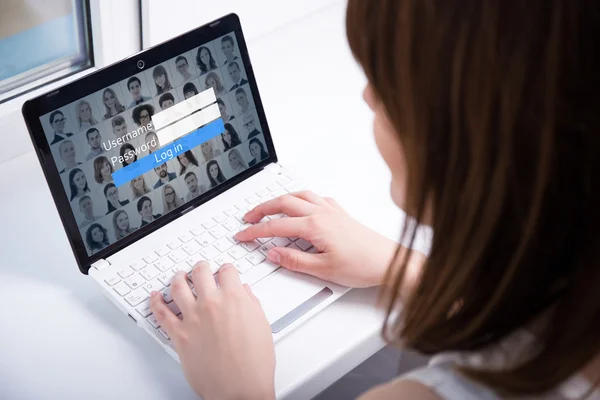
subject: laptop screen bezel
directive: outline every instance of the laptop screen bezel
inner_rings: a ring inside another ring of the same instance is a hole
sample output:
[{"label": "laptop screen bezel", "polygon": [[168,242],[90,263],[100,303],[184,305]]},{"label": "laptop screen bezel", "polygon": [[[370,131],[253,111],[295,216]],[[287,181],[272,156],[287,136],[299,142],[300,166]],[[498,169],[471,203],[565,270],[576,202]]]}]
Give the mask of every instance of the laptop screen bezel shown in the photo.
[{"label": "laptop screen bezel", "polygon": [[[277,162],[277,157],[253,70],[239,18],[236,14],[232,13],[172,39],[142,51],[125,59],[98,70],[78,80],[25,102],[22,111],[34,147],[76,260],[81,273],[87,274],[92,264],[108,257],[166,225],[193,209],[201,205],[259,172],[267,165]],[[139,60],[143,60],[145,64],[143,71],[180,54],[232,32],[235,34],[260,123],[268,150],[269,156],[252,167],[204,194],[132,233],[98,252],[90,256],[87,251],[68,198],[61,181],[58,170],[40,120],[43,115],[140,72],[137,64]]]}]

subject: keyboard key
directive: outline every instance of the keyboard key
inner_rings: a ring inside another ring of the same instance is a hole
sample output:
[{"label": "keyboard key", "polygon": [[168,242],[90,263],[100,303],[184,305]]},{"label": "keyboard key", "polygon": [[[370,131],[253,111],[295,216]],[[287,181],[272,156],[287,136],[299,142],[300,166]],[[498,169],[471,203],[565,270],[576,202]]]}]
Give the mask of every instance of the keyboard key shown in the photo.
[{"label": "keyboard key", "polygon": [[159,328],[160,326],[160,325],[157,319],[154,315],[155,314],[151,314],[151,315],[147,317],[147,321],[155,328]]},{"label": "keyboard key", "polygon": [[233,245],[228,239],[224,238],[223,238],[219,240],[213,245],[219,250],[219,252],[223,253],[230,249]]},{"label": "keyboard key", "polygon": [[238,211],[235,207],[231,207],[224,211],[227,216],[231,217],[238,213]]},{"label": "keyboard key", "polygon": [[288,239],[292,242],[294,242],[298,240],[300,238],[296,237],[289,237]]},{"label": "keyboard key", "polygon": [[191,256],[190,257],[186,262],[190,267],[194,267],[198,262],[203,261],[206,259],[199,253],[198,253]]},{"label": "keyboard key", "polygon": [[165,339],[170,340],[170,338],[167,333],[164,329],[163,327],[159,327],[158,330],[158,331]]},{"label": "keyboard key", "polygon": [[223,212],[219,212],[217,215],[213,216],[214,221],[219,224],[223,222],[227,219],[227,217]]},{"label": "keyboard key", "polygon": [[240,259],[240,260],[234,262],[233,264],[241,275],[247,272],[254,267],[254,265],[248,261],[244,259]]},{"label": "keyboard key", "polygon": [[163,257],[170,253],[170,249],[166,246],[163,246],[155,250],[155,252],[159,257]]},{"label": "keyboard key", "polygon": [[235,234],[237,233],[237,229],[236,231],[232,232],[226,236],[227,239],[234,244],[239,244],[240,242],[240,241],[236,239]]},{"label": "keyboard key", "polygon": [[136,289],[138,288],[145,283],[145,279],[139,274],[135,274],[125,281],[126,284],[132,289]]},{"label": "keyboard key", "polygon": [[222,266],[224,264],[228,263],[232,263],[235,261],[232,257],[227,254],[222,254],[214,259],[214,261],[218,266]]},{"label": "keyboard key", "polygon": [[146,265],[147,264],[141,261],[137,261],[139,262],[135,262],[131,264],[130,263],[130,267],[135,271],[138,271],[145,267]]},{"label": "keyboard key", "polygon": [[252,285],[279,269],[279,266],[272,263],[267,260],[256,266],[255,266],[245,273],[239,276],[242,284]]},{"label": "keyboard key", "polygon": [[179,263],[186,260],[185,259],[188,257],[188,254],[184,251],[182,249],[178,249],[174,251],[168,256],[174,261],[172,262]]},{"label": "keyboard key", "polygon": [[215,247],[211,245],[211,246],[204,248],[206,249],[201,250],[199,254],[200,254],[207,260],[211,260],[219,255],[220,253]]},{"label": "keyboard key", "polygon": [[130,289],[124,282],[121,282],[117,284],[112,288],[121,296],[124,296],[132,291]]},{"label": "keyboard key", "polygon": [[294,171],[289,171],[291,172],[286,173],[286,175],[290,180],[294,180],[300,177],[300,174]]},{"label": "keyboard key", "polygon": [[152,314],[150,303],[150,299],[147,299],[138,306],[136,308],[137,312],[143,317],[145,318]]},{"label": "keyboard key", "polygon": [[187,233],[179,237],[179,239],[182,243],[186,243],[192,240],[193,240],[194,236],[193,234]]},{"label": "keyboard key", "polygon": [[183,262],[178,264],[171,270],[175,273],[176,273],[179,271],[183,271],[187,273],[188,273],[192,270],[192,266],[188,265],[187,262]]},{"label": "keyboard key", "polygon": [[122,278],[124,279],[130,276],[134,273],[134,270],[128,266],[127,266],[118,271],[118,275]]},{"label": "keyboard key", "polygon": [[245,199],[247,203],[251,204],[251,205],[258,202],[261,199],[256,195],[251,195]]},{"label": "keyboard key", "polygon": [[282,176],[281,178],[277,180],[277,183],[282,186],[284,186],[291,182],[291,180],[285,176]]},{"label": "keyboard key", "polygon": [[259,251],[266,256],[269,250],[270,250],[275,247],[271,242],[269,242],[263,245],[259,248]]},{"label": "keyboard key", "polygon": [[177,240],[175,241],[170,242],[166,245],[172,250],[174,250],[182,246],[182,245],[181,241]]},{"label": "keyboard key", "polygon": [[239,210],[245,210],[247,208],[248,204],[245,202],[240,202],[236,204],[235,203],[235,207]]},{"label": "keyboard key", "polygon": [[207,230],[211,229],[217,225],[215,221],[211,219],[212,220],[208,220],[201,224],[203,228],[204,227]]},{"label": "keyboard key", "polygon": [[115,275],[105,279],[105,281],[109,286],[113,286],[122,280],[121,279],[119,276]]},{"label": "keyboard key", "polygon": [[192,255],[196,253],[202,249],[202,246],[198,243],[195,240],[184,245],[182,249],[189,255]]},{"label": "keyboard key", "polygon": [[204,228],[201,227],[193,229],[189,232],[195,236],[199,236],[206,232],[206,230]]},{"label": "keyboard key", "polygon": [[164,272],[169,269],[173,267],[174,263],[170,258],[166,257],[165,257],[154,263],[154,266],[160,270],[162,272]]},{"label": "keyboard key", "polygon": [[217,239],[219,239],[225,236],[228,232],[222,225],[218,225],[208,231]]},{"label": "keyboard key", "polygon": [[256,194],[258,197],[263,198],[269,195],[267,189],[262,189],[258,191],[257,190]]},{"label": "keyboard key", "polygon": [[124,297],[128,304],[134,307],[138,305],[148,298],[148,293],[141,289],[139,289],[132,292]]},{"label": "keyboard key", "polygon": [[145,279],[149,281],[157,277],[160,273],[158,269],[153,266],[147,266],[147,267],[140,271],[140,275]]},{"label": "keyboard key", "polygon": [[149,294],[153,291],[158,291],[162,290],[165,286],[157,279],[155,279],[150,282],[148,282],[143,286],[144,288],[147,292]]},{"label": "keyboard key", "polygon": [[307,251],[312,245],[311,243],[303,239],[300,239],[295,242],[295,244],[303,251]]},{"label": "keyboard key", "polygon": [[235,215],[235,219],[239,221],[242,225],[243,224],[247,222],[244,219],[245,214],[246,216],[247,211],[245,210]]},{"label": "keyboard key", "polygon": [[235,260],[239,260],[245,256],[248,252],[241,246],[240,245],[236,245],[230,250],[229,251],[229,255],[233,257]]},{"label": "keyboard key", "polygon": [[267,258],[259,251],[255,251],[251,253],[245,258],[245,259],[251,263],[255,266],[259,264]]},{"label": "keyboard key", "polygon": [[265,238],[258,238],[257,241],[262,244],[265,244],[269,242],[274,238],[272,237],[269,237]]},{"label": "keyboard key", "polygon": [[169,270],[160,275],[159,274],[158,280],[165,286],[169,286],[171,285],[171,281],[173,277],[176,274],[171,270]]},{"label": "keyboard key", "polygon": [[204,247],[206,247],[213,243],[215,239],[209,232],[205,232],[197,238],[196,239],[197,242]]},{"label": "keyboard key", "polygon": [[279,184],[275,183],[268,185],[267,188],[269,191],[273,192],[277,191],[281,189],[281,186]]},{"label": "keyboard key", "polygon": [[289,249],[301,251],[303,250],[299,248],[299,247],[294,244],[296,243],[292,243],[286,247]]},{"label": "keyboard key", "polygon": [[260,244],[256,241],[253,241],[249,242],[244,242],[239,244],[248,252],[251,252],[255,250],[260,247]]},{"label": "keyboard key", "polygon": [[154,262],[160,258],[154,253],[152,253],[148,255],[144,257],[143,256],[143,260],[148,264],[150,264]]},{"label": "keyboard key", "polygon": [[173,301],[173,299],[171,295],[171,287],[169,286],[170,287],[166,287],[160,292],[163,297],[164,300],[167,304]]},{"label": "keyboard key", "polygon": [[292,242],[289,240],[290,239],[277,237],[270,241],[271,245],[272,244],[276,247],[286,247]]},{"label": "keyboard key", "polygon": [[280,189],[280,190],[273,192],[272,194],[275,198],[279,197],[288,193],[288,191],[284,189]]},{"label": "keyboard key", "polygon": [[317,249],[314,247],[312,247],[306,251],[308,253],[315,254],[319,253]]},{"label": "keyboard key", "polygon": [[181,312],[179,308],[176,303],[176,302],[173,301],[169,303],[168,302],[167,306],[173,313],[173,314],[177,315],[181,314]]},{"label": "keyboard key", "polygon": [[268,216],[268,219],[272,219],[271,220],[284,218],[288,217],[284,214],[280,213],[276,214],[275,214]]},{"label": "keyboard key", "polygon": [[234,218],[231,218],[227,220],[221,225],[229,231],[232,231],[239,228],[242,225],[239,220],[238,220]]}]

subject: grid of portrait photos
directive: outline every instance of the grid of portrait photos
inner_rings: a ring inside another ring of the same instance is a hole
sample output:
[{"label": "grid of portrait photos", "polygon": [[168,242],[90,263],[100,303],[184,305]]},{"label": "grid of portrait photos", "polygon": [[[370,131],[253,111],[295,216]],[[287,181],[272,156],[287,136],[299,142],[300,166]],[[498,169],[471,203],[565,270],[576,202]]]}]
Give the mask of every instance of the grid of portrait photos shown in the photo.
[{"label": "grid of portrait photos", "polygon": [[[96,253],[140,228],[215,187],[268,157],[267,147],[235,36],[234,32],[186,52],[42,116],[41,121],[73,212],[89,255]],[[164,164],[117,188],[112,181],[111,173],[161,148],[156,134],[151,130],[116,147],[111,146],[111,141],[150,123],[152,115],[211,87],[215,92],[225,128],[222,134],[168,161]],[[133,156],[134,151],[148,148]]]}]

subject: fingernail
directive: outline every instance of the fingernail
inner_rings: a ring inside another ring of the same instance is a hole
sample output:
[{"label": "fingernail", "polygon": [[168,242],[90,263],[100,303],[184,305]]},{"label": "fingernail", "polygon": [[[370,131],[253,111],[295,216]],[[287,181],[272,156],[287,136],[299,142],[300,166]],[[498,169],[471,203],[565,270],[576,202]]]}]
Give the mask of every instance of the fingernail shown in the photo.
[{"label": "fingernail", "polygon": [[150,293],[150,297],[152,298],[156,297],[158,293],[156,292],[158,291],[153,291]]},{"label": "fingernail", "polygon": [[278,251],[274,250],[270,250],[267,255],[268,259],[272,262],[276,263],[280,263],[281,257],[281,256]]}]

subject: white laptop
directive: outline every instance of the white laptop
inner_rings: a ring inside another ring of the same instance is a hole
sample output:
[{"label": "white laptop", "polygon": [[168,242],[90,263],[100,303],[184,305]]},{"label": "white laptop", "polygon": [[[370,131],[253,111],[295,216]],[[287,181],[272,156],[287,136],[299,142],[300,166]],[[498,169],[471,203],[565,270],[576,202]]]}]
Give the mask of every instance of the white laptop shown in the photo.
[{"label": "white laptop", "polygon": [[[121,61],[26,103],[22,112],[80,271],[91,276],[108,299],[166,349],[171,356],[178,359],[167,334],[151,313],[148,293],[159,289],[172,312],[180,313],[170,294],[170,281],[178,269],[190,272],[197,262],[207,260],[215,273],[223,263],[233,263],[238,270],[242,281],[249,284],[263,306],[276,341],[345,293],[347,288],[283,269],[266,260],[266,252],[276,246],[290,246],[307,252],[316,251],[309,242],[298,238],[266,238],[247,243],[239,243],[233,235],[247,225],[242,218],[246,212],[261,203],[287,193],[307,189],[309,184],[294,172],[283,167],[278,161],[238,17],[232,14]],[[286,218],[282,214],[267,218]]]}]

